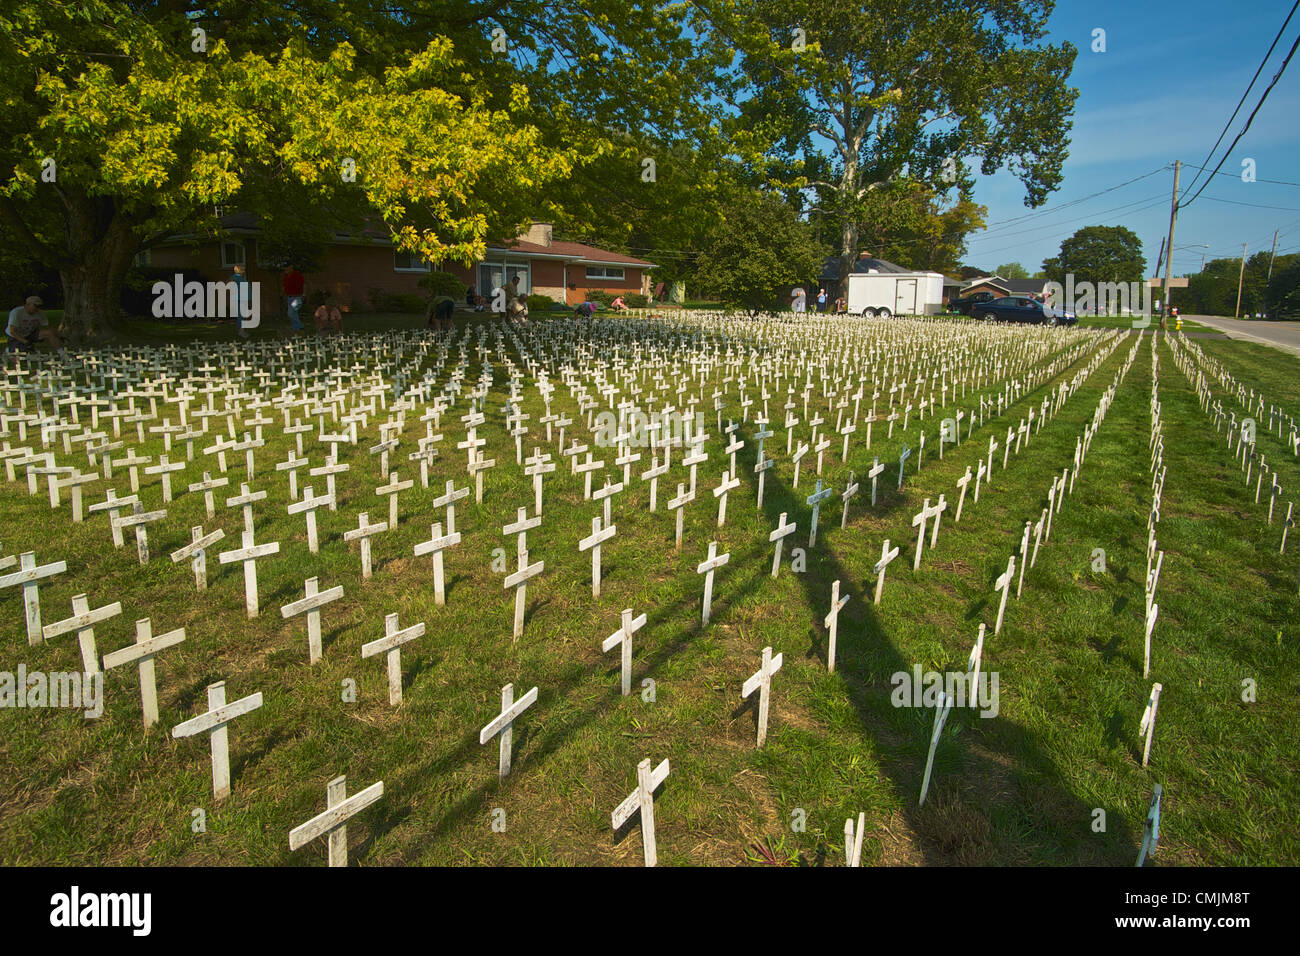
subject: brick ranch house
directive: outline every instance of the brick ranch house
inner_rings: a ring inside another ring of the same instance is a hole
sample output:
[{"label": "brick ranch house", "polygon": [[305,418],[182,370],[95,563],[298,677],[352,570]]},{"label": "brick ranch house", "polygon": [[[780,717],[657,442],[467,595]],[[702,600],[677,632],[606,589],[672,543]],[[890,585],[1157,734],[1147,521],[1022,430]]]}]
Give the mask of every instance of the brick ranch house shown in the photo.
[{"label": "brick ranch house", "polygon": [[[440,267],[486,296],[518,272],[520,293],[547,295],[572,307],[580,304],[591,290],[602,290],[615,294],[650,293],[652,262],[581,243],[554,240],[551,223],[537,222],[512,242],[489,245],[484,260],[470,266],[445,262]],[[318,272],[305,273],[307,295],[327,289],[343,311],[371,311],[371,293],[424,295],[417,282],[436,266],[394,249],[386,233],[365,228],[357,235],[336,235],[325,250]],[[229,280],[234,264],[244,264],[248,280],[262,283],[263,303],[279,302],[282,272],[258,263],[257,247],[260,230],[253,214],[237,213],[222,217],[222,239],[182,237],[153,248],[142,262],[152,267],[196,270],[203,280]]]}]

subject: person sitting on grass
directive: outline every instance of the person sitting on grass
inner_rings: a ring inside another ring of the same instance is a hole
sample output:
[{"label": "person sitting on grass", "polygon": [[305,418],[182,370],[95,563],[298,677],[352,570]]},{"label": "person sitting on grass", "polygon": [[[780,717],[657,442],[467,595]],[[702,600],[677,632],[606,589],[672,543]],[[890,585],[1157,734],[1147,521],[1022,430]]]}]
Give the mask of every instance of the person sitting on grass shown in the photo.
[{"label": "person sitting on grass", "polygon": [[575,308],[575,314],[578,318],[589,319],[594,315],[598,307],[596,303],[588,299]]},{"label": "person sitting on grass", "polygon": [[61,349],[63,345],[57,333],[49,328],[49,320],[41,308],[43,301],[39,296],[29,296],[23,304],[9,311],[8,319],[5,330],[8,348],[18,351],[29,352],[34,348],[37,342],[43,340],[56,349]]},{"label": "person sitting on grass", "polygon": [[619,295],[611,302],[611,309],[617,312],[626,312],[630,310],[624,301],[623,295]]},{"label": "person sitting on grass", "polygon": [[324,301],[316,309],[313,316],[317,334],[342,333],[342,315],[339,307],[329,301],[331,295],[327,290],[324,294]]},{"label": "person sitting on grass", "polygon": [[431,299],[426,311],[426,328],[431,328],[436,331],[453,330],[452,318],[454,313],[455,301],[451,296],[441,295]]}]

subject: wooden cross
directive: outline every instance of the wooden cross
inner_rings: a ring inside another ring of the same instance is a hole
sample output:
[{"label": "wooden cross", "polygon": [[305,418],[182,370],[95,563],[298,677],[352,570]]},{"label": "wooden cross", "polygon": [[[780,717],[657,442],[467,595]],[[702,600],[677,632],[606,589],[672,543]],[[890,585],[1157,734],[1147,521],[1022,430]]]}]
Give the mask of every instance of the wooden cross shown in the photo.
[{"label": "wooden cross", "polygon": [[638,787],[612,812],[611,819],[613,829],[617,830],[633,816],[640,812],[642,828],[644,859],[646,867],[654,867],[657,863],[657,846],[655,836],[653,794],[670,773],[669,759],[664,759],[652,772],[649,758],[639,762],[637,769]]},{"label": "wooden cross", "polygon": [[171,474],[184,470],[185,466],[183,462],[169,462],[167,454],[159,457],[159,464],[152,467],[145,468],[145,475],[160,474],[163,494],[162,499],[164,503],[170,503],[172,499]]},{"label": "wooden cross", "polygon": [[242,536],[242,548],[218,554],[219,564],[226,564],[238,561],[243,562],[244,568],[246,604],[248,618],[257,618],[259,608],[257,588],[256,561],[261,558],[278,553],[280,549],[279,541],[255,546],[253,534],[245,530]]},{"label": "wooden cross", "polygon": [[999,446],[994,436],[989,436],[989,462],[986,471],[986,477],[987,483],[991,488],[994,460],[994,454]]},{"label": "wooden cross", "polygon": [[720,485],[713,492],[715,498],[719,498],[719,506],[717,522],[717,527],[723,527],[725,522],[727,499],[728,493],[741,485],[739,478],[724,470]]},{"label": "wooden cross", "polygon": [[773,578],[777,577],[781,562],[784,540],[789,535],[795,532],[797,526],[795,522],[786,523],[787,513],[781,513],[776,529],[769,534],[769,542],[775,542],[774,556],[771,575]]},{"label": "wooden cross", "polygon": [[306,459],[297,457],[291,448],[287,460],[276,464],[275,471],[287,471],[289,476],[290,498],[295,501],[298,497],[297,474],[299,468],[305,467],[309,464]]},{"label": "wooden cross", "polygon": [[846,866],[852,868],[859,868],[861,864],[861,858],[865,828],[865,813],[859,812],[856,827],[852,818],[846,819],[845,828],[845,842]]},{"label": "wooden cross", "polygon": [[11,573],[0,578],[0,590],[13,586],[21,585],[22,589],[29,645],[36,646],[42,641],[42,631],[39,601],[39,582],[43,579],[67,570],[66,562],[60,561],[38,567],[33,552],[24,552],[19,555],[19,570]]},{"label": "wooden cross", "polygon": [[1031,529],[1032,522],[1026,521],[1022,536],[1020,555],[1020,569],[1018,577],[1017,592],[1018,600],[1022,592],[1024,575],[1026,566],[1029,562],[1026,560],[1028,556],[1028,541]]},{"label": "wooden cross", "polygon": [[96,648],[93,625],[121,614],[121,604],[117,602],[92,610],[89,606],[85,593],[72,597],[73,616],[65,620],[45,625],[43,629],[44,640],[48,642],[52,638],[75,630],[78,636],[83,666],[83,673],[87,675],[100,673],[100,663]]},{"label": "wooden cross", "polygon": [[[540,516],[542,512],[542,481],[543,475],[556,471],[556,464],[549,461],[550,454],[541,455],[540,449],[535,448],[533,456],[527,460],[527,466],[524,470],[525,475],[533,478],[535,512]],[[550,425],[548,421],[547,426],[549,431]]]},{"label": "wooden cross", "polygon": [[1162,691],[1162,684],[1158,682],[1153,684],[1150,695],[1142,716],[1139,728],[1139,736],[1145,735],[1145,739],[1142,762],[1143,767],[1147,767],[1153,735],[1159,699]]},{"label": "wooden cross", "polygon": [[766,740],[770,701],[771,677],[782,668],[783,654],[772,655],[772,650],[769,645],[763,649],[760,669],[745,681],[742,690],[742,698],[747,698],[753,694],[755,690],[759,690],[757,746],[762,747]]},{"label": "wooden cross", "polygon": [[622,482],[613,485],[607,475],[604,487],[592,493],[591,500],[603,502],[604,523],[609,526],[612,522],[611,505],[613,495],[621,492],[625,486]]},{"label": "wooden cross", "polygon": [[611,524],[602,529],[601,517],[597,516],[592,518],[592,533],[579,541],[579,551],[591,550],[592,576],[592,597],[597,599],[600,595],[601,569],[601,544],[616,535],[616,526]]},{"label": "wooden cross", "polygon": [[147,564],[149,556],[146,527],[148,523],[160,520],[166,517],[166,511],[144,512],[142,504],[137,499],[133,506],[133,514],[115,519],[114,523],[119,531],[133,527],[136,539],[138,558],[141,565]]},{"label": "wooden cross", "polygon": [[320,611],[323,606],[343,597],[343,587],[337,586],[322,592],[318,590],[318,577],[310,577],[305,582],[305,598],[281,606],[282,617],[286,620],[299,614],[306,613],[309,644],[309,663],[314,664],[322,660],[322,644],[320,620]]},{"label": "wooden cross", "polygon": [[649,510],[654,513],[657,509],[657,485],[659,477],[667,474],[669,469],[667,459],[661,464],[657,454],[652,457],[652,467],[640,475],[642,481],[650,480],[650,505]]},{"label": "wooden cross", "polygon": [[103,656],[102,664],[104,671],[126,664],[137,662],[145,730],[149,730],[159,719],[154,658],[161,651],[179,644],[185,640],[185,629],[181,628],[153,637],[150,618],[136,621],[136,643]]},{"label": "wooden cross", "polygon": [[454,480],[448,480],[446,484],[446,493],[433,501],[431,507],[436,508],[447,507],[447,535],[455,535],[455,502],[469,496],[469,488],[455,489]]},{"label": "wooden cross", "polygon": [[1144,640],[1144,668],[1143,675],[1144,679],[1149,677],[1149,669],[1151,649],[1151,640],[1160,606],[1156,603],[1149,603],[1145,615]]},{"label": "wooden cross", "polygon": [[841,527],[843,529],[847,528],[847,523],[849,504],[850,500],[858,493],[860,485],[855,480],[854,472],[851,471],[845,491],[841,493],[843,504]]},{"label": "wooden cross", "polygon": [[919,528],[918,533],[917,545],[914,555],[913,571],[918,571],[925,540],[928,519],[933,515],[929,498],[925,498],[923,508],[912,519],[913,526]]},{"label": "wooden cross", "polygon": [[621,627],[603,641],[601,650],[608,652],[617,646],[621,647],[621,696],[629,696],[631,687],[632,635],[646,624],[647,618],[645,614],[634,617],[632,609],[624,609],[621,616],[622,620]]},{"label": "wooden cross", "polygon": [[775,464],[775,459],[763,459],[760,457],[755,466],[754,470],[758,477],[757,504],[757,509],[762,511],[762,506],[765,487],[765,476],[767,471],[772,469]]},{"label": "wooden cross", "polygon": [[953,698],[950,697],[941,689],[937,696],[935,717],[923,779],[918,806],[923,806],[927,795],[936,751],[938,742],[947,718],[954,704]]},{"label": "wooden cross", "polygon": [[1144,831],[1136,866],[1143,866],[1147,858],[1155,854],[1159,835],[1159,825],[1163,787],[1158,783],[1153,786],[1152,797],[1144,827]]},{"label": "wooden cross", "polygon": [[206,549],[225,537],[225,531],[219,528],[204,537],[202,526],[194,526],[191,532],[191,543],[171,553],[171,558],[175,564],[186,559],[191,558],[197,591],[205,591],[207,586],[206,561]]},{"label": "wooden cross", "polygon": [[115,489],[109,488],[106,494],[106,500],[89,506],[88,512],[92,514],[103,511],[108,513],[110,520],[110,525],[114,547],[119,548],[124,547],[124,540],[121,529],[117,524],[119,512],[134,505],[139,499],[134,495],[119,498]]},{"label": "wooden cross", "polygon": [[441,523],[434,523],[431,527],[431,540],[417,543],[414,548],[414,555],[432,554],[432,559],[434,578],[435,603],[440,606],[445,605],[445,580],[443,550],[460,543],[461,538],[460,533],[442,535]]},{"label": "wooden cross", "polygon": [[886,569],[891,562],[899,556],[900,550],[897,546],[890,551],[890,539],[885,539],[882,548],[882,554],[880,560],[873,566],[873,572],[877,577],[877,582],[874,594],[873,604],[879,605],[882,594]]},{"label": "wooden cross", "polygon": [[320,836],[328,835],[328,865],[332,867],[347,867],[347,820],[382,797],[384,792],[384,783],[380,781],[350,797],[346,797],[346,776],[340,776],[329,782],[327,789],[327,810],[290,831],[289,838],[291,851],[299,849]]},{"label": "wooden cross", "polygon": [[910,457],[911,451],[910,447],[904,445],[903,451],[900,455],[899,464],[898,490],[902,490],[901,489],[905,468],[905,463],[908,457]]},{"label": "wooden cross", "polygon": [[516,588],[513,639],[517,642],[523,633],[524,612],[526,600],[526,591],[527,581],[543,572],[544,568],[544,561],[527,566],[528,554],[526,550],[518,555],[518,570],[505,578],[503,585],[506,590],[512,587]]},{"label": "wooden cross", "polygon": [[177,739],[208,732],[210,737],[210,744],[214,799],[223,799],[231,793],[227,725],[236,718],[259,708],[263,705],[262,693],[258,692],[230,704],[226,703],[225,681],[208,685],[207,692],[209,710],[205,713],[175,726],[172,731],[172,736]]},{"label": "wooden cross", "polygon": [[388,525],[384,522],[369,524],[368,513],[360,512],[358,519],[358,528],[345,532],[343,536],[344,541],[360,540],[360,550],[363,580],[369,580],[372,575],[371,544],[370,539],[373,535],[388,531]]},{"label": "wooden cross", "polygon": [[728,563],[730,556],[729,552],[718,556],[716,540],[709,543],[708,555],[705,561],[700,563],[697,568],[697,574],[701,573],[706,575],[702,611],[702,626],[707,627],[710,617],[714,572],[719,568]]},{"label": "wooden cross", "polygon": [[828,672],[833,674],[835,666],[838,618],[840,612],[849,600],[849,596],[840,597],[840,581],[836,580],[832,586],[831,608],[824,620],[824,624],[828,629]]},{"label": "wooden cross", "polygon": [[987,475],[987,469],[982,458],[977,461],[977,469],[975,479],[975,489],[973,499],[974,503],[978,503],[982,480]]},{"label": "wooden cross", "polygon": [[833,488],[823,488],[821,478],[819,477],[813,494],[806,499],[806,503],[812,507],[809,542],[809,549],[815,547],[820,507],[822,502],[830,498],[834,493]]},{"label": "wooden cross", "polygon": [[881,463],[878,457],[875,457],[873,466],[868,472],[868,476],[871,480],[872,486],[871,506],[874,509],[876,505],[877,495],[877,481],[878,477],[885,469],[885,465]]},{"label": "wooden cross", "polygon": [[387,523],[390,529],[396,529],[398,520],[398,493],[414,487],[414,481],[410,479],[403,481],[399,481],[397,471],[389,473],[389,480],[387,484],[375,489],[375,495],[380,496],[388,495],[389,504],[389,519]]},{"label": "wooden cross", "polygon": [[1011,583],[1014,578],[1015,564],[1015,554],[1009,557],[1007,570],[995,580],[995,590],[1001,591],[1000,603],[994,632],[995,636],[999,634],[1003,622],[1003,618]]},{"label": "wooden cross", "polygon": [[398,629],[398,614],[387,614],[385,620],[385,637],[363,645],[361,651],[363,659],[386,653],[390,705],[396,706],[402,703],[402,692],[400,646],[425,634],[425,624],[421,622],[404,629]]},{"label": "wooden cross", "polygon": [[945,512],[948,506],[945,495],[940,492],[940,497],[931,514],[934,519],[931,532],[930,547],[932,551],[937,545],[937,536],[939,531],[942,514]]},{"label": "wooden cross", "polygon": [[801,460],[809,450],[809,445],[805,443],[801,443],[795,451],[791,459],[794,466],[794,478],[792,487],[797,488],[800,471]]},{"label": "wooden cross", "polygon": [[215,505],[213,491],[217,488],[227,486],[230,480],[226,477],[212,479],[209,472],[204,471],[202,482],[191,483],[188,487],[189,492],[203,492],[207,518],[211,520],[215,518]]},{"label": "wooden cross", "polygon": [[972,477],[971,467],[968,465],[962,478],[957,480],[957,484],[960,489],[959,500],[954,518],[955,522],[960,522],[965,496]]},{"label": "wooden cross", "polygon": [[501,713],[480,730],[480,745],[485,744],[495,736],[499,736],[499,778],[503,779],[508,775],[511,765],[514,720],[537,700],[538,692],[537,686],[533,688],[517,701],[514,700],[514,688],[512,683],[504,686],[501,692]]},{"label": "wooden cross", "polygon": [[675,539],[675,548],[679,553],[682,549],[684,516],[684,506],[695,499],[695,491],[686,492],[684,484],[679,482],[677,497],[669,501],[667,506],[670,511],[676,510]]},{"label": "wooden cross", "polygon": [[317,526],[316,510],[321,507],[330,506],[333,511],[334,500],[332,495],[314,496],[312,486],[308,485],[304,489],[304,493],[302,499],[289,504],[286,509],[288,514],[305,514],[309,550],[313,555],[319,552],[319,540]]}]

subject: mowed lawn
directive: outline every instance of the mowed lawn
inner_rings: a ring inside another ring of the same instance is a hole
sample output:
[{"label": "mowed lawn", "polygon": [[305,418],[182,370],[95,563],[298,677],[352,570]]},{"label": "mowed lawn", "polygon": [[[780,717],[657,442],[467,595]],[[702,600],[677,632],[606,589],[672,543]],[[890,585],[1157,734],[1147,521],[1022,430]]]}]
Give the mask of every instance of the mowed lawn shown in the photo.
[{"label": "mowed lawn", "polygon": [[[0,486],[0,554],[30,550],[69,567],[40,588],[45,623],[70,616],[72,595],[86,593],[92,607],[120,600],[124,613],[94,629],[101,654],[132,642],[136,619],[150,617],[155,634],[184,626],[187,640],[157,657],[161,724],[144,733],[135,667],[108,673],[104,717],[87,721],[76,711],[0,709],[0,860],[7,864],[324,864],[322,844],[290,853],[288,831],[325,809],[326,782],[346,773],[349,793],[383,779],[385,797],[349,822],[350,860],[358,865],[641,864],[640,825],[611,830],[610,812],[634,788],[638,761],[670,759],[671,773],[655,796],[660,865],[843,864],[844,819],[866,813],[865,861],[874,864],[1133,864],[1153,784],[1165,787],[1157,865],[1271,865],[1300,863],[1300,800],[1296,538],[1280,556],[1281,520],[1261,507],[1165,343],[1157,344],[1167,474],[1157,538],[1164,553],[1150,679],[1142,678],[1145,552],[1151,497],[1151,334],[1129,333],[1018,455],[1013,453],[955,523],[956,480],[1055,386],[1074,377],[1087,355],[938,458],[932,415],[922,469],[895,489],[903,432],[876,425],[870,452],[859,429],[845,464],[835,434],[820,478],[839,493],[878,456],[887,463],[874,510],[866,480],[842,530],[839,494],[822,507],[816,548],[806,548],[815,457],[806,457],[796,490],[779,421],[766,450],[779,459],[756,508],[754,423],[745,423],[725,528],[717,529],[714,489],[728,458],[711,412],[696,501],[686,508],[684,549],[675,552],[669,501],[681,479],[680,452],[649,514],[648,448],[612,508],[618,534],[603,547],[602,597],[592,599],[590,556],[577,548],[597,513],[552,441],[541,528],[528,533],[529,558],[546,566],[529,584],[524,637],[512,641],[514,598],[493,558],[515,567],[515,537],[500,532],[533,497],[504,424],[510,372],[486,335],[493,381],[487,400],[485,500],[458,502],[446,606],[434,605],[430,559],[412,555],[445,511],[430,507],[448,479],[465,488],[464,397],[443,418],[445,438],[425,490],[407,457],[425,431],[411,414],[392,468],[417,485],[401,495],[399,527],[373,539],[376,573],[363,583],[358,548],[341,540],[360,511],[386,521],[373,417],[356,447],[342,447],[339,512],[320,511],[321,554],[309,554],[303,517],[291,514],[283,462],[293,442],[270,425],[251,486],[269,492],[254,508],[257,543],[280,541],[281,554],[258,563],[261,616],[246,619],[241,566],[217,564],[215,552],[238,547],[241,512],[222,506],[246,478],[242,454],[232,454],[215,521],[206,520],[201,494],[180,493],[149,534],[151,561],[141,568],[131,538],[115,551],[103,514],[76,525],[20,480]],[[954,709],[939,744],[927,804],[917,807],[934,711],[891,705],[891,675],[921,669],[963,671],[981,622],[988,624],[983,669],[998,674],[999,715]],[[995,581],[1074,453],[1075,443],[1137,341],[1141,344],[1078,477],[997,637]],[[229,725],[233,795],[213,802],[207,736],[173,741],[169,728],[206,710],[206,685],[222,679],[230,701],[261,691],[265,706]],[[79,669],[75,635],[28,648],[19,592],[0,591],[0,671]],[[1300,406],[1291,357],[1255,345],[1204,340],[1202,348],[1291,410]],[[502,684],[540,695],[515,724],[513,771],[498,782],[496,741],[480,746],[479,729],[498,713]],[[361,659],[360,646],[381,637],[387,613],[428,633],[402,649],[404,704],[389,707],[384,658]],[[324,660],[309,666],[305,621],[279,615],[312,575],[345,595],[323,610]],[[740,696],[766,645],[785,659],[773,681],[768,741],[755,749],[755,705]],[[227,532],[209,556],[209,590],[197,594],[189,564],[168,559],[198,525]],[[618,654],[600,651],[626,607],[648,618],[633,640],[632,696],[620,696]],[[949,502],[936,548],[912,571],[913,514],[943,493]],[[716,573],[711,625],[700,628],[701,563],[712,540],[731,560]],[[535,379],[523,374],[524,454],[545,443]],[[178,330],[151,323],[136,327],[138,343],[158,345],[188,334],[213,342],[231,339],[229,327]],[[825,617],[834,580],[851,599],[840,617],[836,671],[827,674]],[[1153,680],[1164,684],[1149,767],[1143,769],[1138,724]],[[482,374],[478,318],[462,318],[440,388],[468,328],[466,384]],[[783,512],[800,525],[773,580],[768,535]],[[902,547],[875,607],[873,569],[885,538]],[[1273,439],[1284,502],[1300,490],[1297,462]],[[355,331],[418,328],[421,318],[408,316],[353,321]],[[553,410],[584,419],[557,375]],[[142,482],[146,508],[162,508],[157,476]],[[197,452],[184,484],[217,465]],[[806,571],[792,570],[791,547],[805,548]],[[616,451],[591,447],[613,476]],[[151,435],[139,453],[158,457],[163,441]],[[1244,680],[1258,687],[1255,702],[1242,701]],[[321,446],[308,442],[312,467],[322,464]]]}]

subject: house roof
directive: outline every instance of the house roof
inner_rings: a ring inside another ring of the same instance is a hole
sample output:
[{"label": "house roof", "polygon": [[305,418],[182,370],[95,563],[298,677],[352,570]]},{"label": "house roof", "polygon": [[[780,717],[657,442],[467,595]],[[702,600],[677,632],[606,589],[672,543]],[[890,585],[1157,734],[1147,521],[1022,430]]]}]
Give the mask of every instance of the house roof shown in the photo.
[{"label": "house roof", "polygon": [[999,276],[982,276],[967,282],[962,285],[963,292],[981,285],[990,286],[1002,290],[1010,295],[1023,295],[1042,292],[1048,280],[1044,279],[1005,279]]}]

